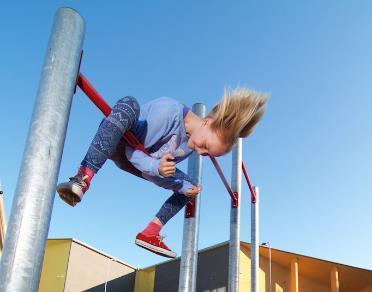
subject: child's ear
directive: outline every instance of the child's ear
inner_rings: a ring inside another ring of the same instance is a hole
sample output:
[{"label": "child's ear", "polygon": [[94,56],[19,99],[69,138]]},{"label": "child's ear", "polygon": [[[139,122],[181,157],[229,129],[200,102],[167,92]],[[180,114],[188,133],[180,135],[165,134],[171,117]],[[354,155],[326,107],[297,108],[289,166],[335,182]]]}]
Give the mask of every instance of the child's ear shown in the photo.
[{"label": "child's ear", "polygon": [[208,125],[210,125],[211,124],[213,120],[211,118],[207,117],[203,120],[203,126]]}]

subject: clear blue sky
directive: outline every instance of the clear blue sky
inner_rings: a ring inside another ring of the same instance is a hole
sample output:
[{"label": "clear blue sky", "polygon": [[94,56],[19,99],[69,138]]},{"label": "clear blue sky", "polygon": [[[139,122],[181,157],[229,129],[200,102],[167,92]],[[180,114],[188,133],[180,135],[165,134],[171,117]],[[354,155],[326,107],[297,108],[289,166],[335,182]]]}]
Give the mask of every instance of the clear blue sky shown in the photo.
[{"label": "clear blue sky", "polygon": [[[244,155],[253,183],[261,187],[261,241],[268,241],[276,248],[371,269],[372,175],[371,140],[372,126],[372,1],[353,1],[167,1],[154,1],[10,1],[3,3],[0,12],[1,57],[0,68],[1,109],[0,178],[4,183],[6,211],[9,215],[29,122],[54,14],[59,6],[70,6],[78,10],[87,22],[82,70],[111,104],[124,95],[134,95],[143,103],[159,96],[170,96],[190,105],[201,101],[209,108],[219,99],[225,86],[245,85],[271,94],[266,115],[253,136],[244,141]],[[94,180],[90,190],[82,204],[75,208],[67,207],[57,196],[54,205],[49,237],[74,237],[135,266],[143,267],[163,260],[133,245],[135,236],[155,214],[169,193],[151,184],[124,173],[108,162]],[[199,247],[203,248],[227,240],[229,235],[229,199],[210,162],[206,159],[204,165]],[[64,180],[75,173],[102,116],[82,93],[78,92],[74,98],[59,179]],[[164,228],[169,246],[181,254],[183,216],[182,212]],[[242,208],[242,240],[250,242],[250,204],[248,191],[244,184]],[[227,155],[219,160],[229,178],[231,156]]]}]

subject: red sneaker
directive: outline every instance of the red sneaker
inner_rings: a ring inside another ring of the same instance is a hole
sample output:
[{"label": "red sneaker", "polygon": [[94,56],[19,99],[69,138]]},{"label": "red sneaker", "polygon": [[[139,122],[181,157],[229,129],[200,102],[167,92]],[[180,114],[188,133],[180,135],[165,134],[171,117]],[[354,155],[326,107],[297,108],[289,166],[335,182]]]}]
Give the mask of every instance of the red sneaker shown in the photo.
[{"label": "red sneaker", "polygon": [[166,246],[163,242],[164,237],[160,235],[154,236],[147,236],[142,233],[138,233],[136,237],[135,244],[150,251],[162,256],[170,258],[176,258],[177,255]]}]

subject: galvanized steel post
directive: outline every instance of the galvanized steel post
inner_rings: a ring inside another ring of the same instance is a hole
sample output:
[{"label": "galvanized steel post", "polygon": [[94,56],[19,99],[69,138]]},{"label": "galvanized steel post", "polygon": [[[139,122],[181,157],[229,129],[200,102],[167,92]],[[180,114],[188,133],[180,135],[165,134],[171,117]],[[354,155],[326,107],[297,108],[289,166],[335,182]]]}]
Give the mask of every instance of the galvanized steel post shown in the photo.
[{"label": "galvanized steel post", "polygon": [[6,231],[6,220],[4,204],[4,195],[3,190],[2,183],[0,180],[0,251],[2,252],[4,244],[4,242]]},{"label": "galvanized steel post", "polygon": [[254,189],[256,196],[255,202],[251,201],[251,292],[259,292],[259,188],[255,187]]},{"label": "galvanized steel post", "polygon": [[[179,281],[179,291],[186,292],[194,292],[196,289],[197,261],[198,255],[198,235],[199,229],[200,197],[200,193],[194,200],[186,205],[183,233],[182,253],[181,257]],[[194,185],[198,185],[201,184],[202,163],[202,157],[195,152],[190,157],[188,163],[188,174],[191,178]],[[193,105],[192,110],[195,114],[201,118],[205,118],[205,105],[198,103]]]},{"label": "galvanized steel post", "polygon": [[59,171],[72,99],[75,87],[81,55],[84,32],[84,20],[75,10],[68,8],[62,8],[57,11],[49,41],[33,112],[14,198],[0,266],[0,292],[30,292],[38,290],[43,259],[51,216],[57,178]]},{"label": "galvanized steel post", "polygon": [[232,151],[232,173],[231,186],[232,190],[237,197],[237,204],[232,201],[231,205],[230,218],[230,232],[229,251],[228,292],[235,292],[239,291],[239,269],[240,247],[240,206],[241,190],[242,168],[242,140],[240,137],[237,142]]}]

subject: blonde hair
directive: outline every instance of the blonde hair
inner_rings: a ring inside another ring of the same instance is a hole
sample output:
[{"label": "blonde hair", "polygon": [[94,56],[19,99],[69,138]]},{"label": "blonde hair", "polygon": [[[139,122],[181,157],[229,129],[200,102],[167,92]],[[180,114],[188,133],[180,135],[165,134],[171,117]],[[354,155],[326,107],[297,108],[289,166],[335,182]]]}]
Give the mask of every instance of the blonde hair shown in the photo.
[{"label": "blonde hair", "polygon": [[261,93],[242,87],[238,87],[234,89],[225,88],[223,97],[219,103],[215,105],[207,116],[213,120],[210,126],[222,139],[226,143],[232,147],[239,137],[247,137],[252,133],[255,127],[262,117],[264,113],[266,103],[268,98],[266,94]]}]

